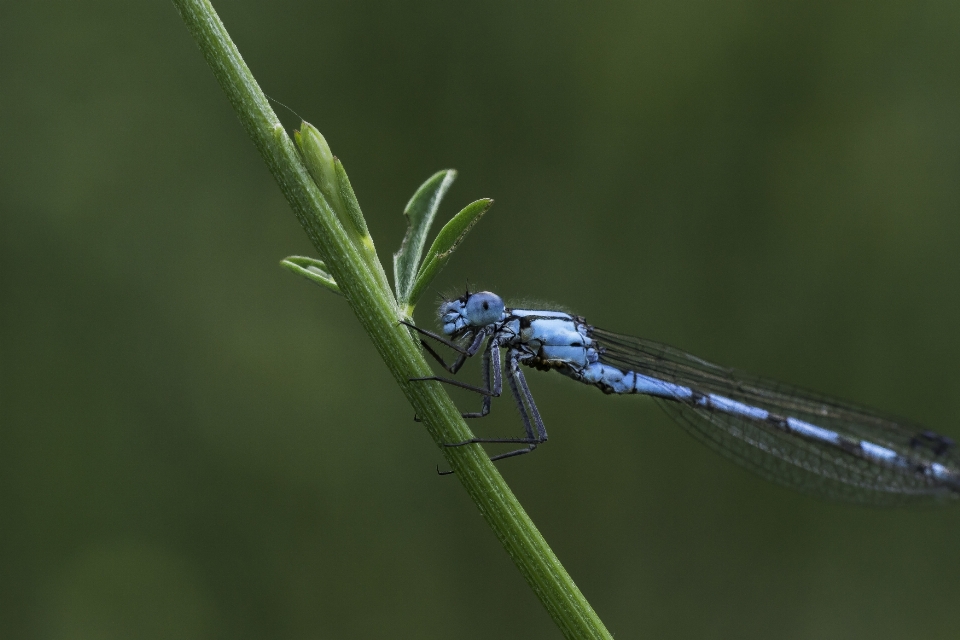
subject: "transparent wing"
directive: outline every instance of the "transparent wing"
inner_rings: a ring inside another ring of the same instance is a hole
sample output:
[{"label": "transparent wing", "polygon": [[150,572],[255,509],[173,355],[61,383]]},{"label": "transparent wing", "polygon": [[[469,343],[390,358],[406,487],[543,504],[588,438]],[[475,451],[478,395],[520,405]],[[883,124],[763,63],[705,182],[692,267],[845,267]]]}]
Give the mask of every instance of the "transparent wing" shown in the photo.
[{"label": "transparent wing", "polygon": [[[715,394],[766,410],[779,416],[795,418],[837,433],[849,441],[858,441],[877,445],[896,452],[899,458],[886,464],[857,454],[855,450],[800,436],[776,426],[772,421],[756,420],[683,401],[657,398],[658,403],[682,426],[697,439],[736,462],[770,480],[804,491],[833,499],[878,504],[895,504],[960,497],[960,455],[950,439],[898,418],[774,381],[713,364],[680,350],[652,341],[594,328],[591,334],[601,348],[601,362],[687,387],[701,394]],[[948,471],[934,478],[928,471],[934,462]]]}]

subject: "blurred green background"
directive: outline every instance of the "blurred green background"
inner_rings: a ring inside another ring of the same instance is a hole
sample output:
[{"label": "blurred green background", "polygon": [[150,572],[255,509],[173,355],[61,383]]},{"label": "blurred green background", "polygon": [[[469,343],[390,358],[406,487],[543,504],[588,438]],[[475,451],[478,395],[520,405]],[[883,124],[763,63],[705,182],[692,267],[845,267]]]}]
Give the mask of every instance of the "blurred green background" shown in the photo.
[{"label": "blurred green background", "polygon": [[[282,256],[314,252],[169,2],[59,2],[2,4],[0,24],[0,634],[4,638],[554,638],[560,635],[456,480],[436,476],[437,452],[343,301],[277,267]],[[403,237],[402,208],[416,187],[438,168],[461,170],[440,217],[481,196],[497,200],[436,283],[439,290],[486,287],[512,299],[562,304],[598,325],[675,344],[704,357],[906,415],[958,439],[960,388],[960,5],[954,2],[322,2],[224,0],[215,5],[263,88],[318,126],[346,166],[385,262]],[[611,631],[619,638],[953,638],[960,592],[960,509],[883,510],[826,503],[768,484],[703,448],[643,398],[610,398],[554,374],[529,376],[552,437],[535,455],[505,462],[500,469]],[[520,427],[509,401],[500,401],[482,432],[511,433]],[[417,310],[420,324],[433,324],[432,291]]]}]

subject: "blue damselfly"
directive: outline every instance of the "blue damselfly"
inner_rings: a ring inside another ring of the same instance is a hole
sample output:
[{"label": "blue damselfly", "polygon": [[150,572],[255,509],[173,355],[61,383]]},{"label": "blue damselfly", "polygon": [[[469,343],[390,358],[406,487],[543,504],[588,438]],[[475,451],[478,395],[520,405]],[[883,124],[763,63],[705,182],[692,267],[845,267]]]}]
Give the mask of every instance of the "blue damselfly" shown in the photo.
[{"label": "blue damselfly", "polygon": [[794,387],[713,364],[669,346],[644,339],[617,334],[591,326],[583,318],[560,311],[507,308],[500,297],[490,292],[469,293],[441,304],[439,311],[444,337],[408,324],[415,330],[454,349],[459,355],[450,365],[423,339],[424,348],[454,375],[468,358],[482,352],[483,386],[474,386],[452,378],[433,376],[413,380],[436,380],[480,393],[483,397],[480,412],[462,414],[469,419],[488,415],[492,398],[501,395],[504,374],[521,416],[526,435],[519,438],[475,438],[446,446],[480,443],[519,443],[524,447],[491,457],[495,460],[528,453],[547,440],[547,432],[520,365],[555,371],[609,394],[639,394],[653,397],[673,418],[699,440],[760,475],[793,488],[838,499],[875,503],[899,503],[960,497],[960,457],[951,439],[894,417]]}]

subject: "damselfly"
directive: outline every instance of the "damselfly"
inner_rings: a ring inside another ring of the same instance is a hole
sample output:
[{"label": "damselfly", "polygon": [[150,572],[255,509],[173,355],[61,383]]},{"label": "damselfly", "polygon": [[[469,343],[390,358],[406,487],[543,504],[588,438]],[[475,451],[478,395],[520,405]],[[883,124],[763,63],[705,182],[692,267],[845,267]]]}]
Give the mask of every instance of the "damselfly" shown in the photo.
[{"label": "damselfly", "polygon": [[[581,383],[592,385],[609,394],[638,394],[650,396],[697,439],[764,477],[799,490],[856,502],[897,503],[960,497],[960,457],[952,439],[886,415],[831,398],[713,364],[672,347],[644,339],[616,334],[591,326],[583,318],[560,311],[506,308],[502,298],[490,292],[469,293],[440,305],[439,313],[445,337],[410,325],[414,329],[460,353],[450,365],[423,339],[424,348],[454,375],[468,358],[482,352],[482,387],[439,376],[412,379],[418,381],[436,380],[480,393],[483,397],[480,412],[462,414],[470,419],[488,415],[493,397],[501,396],[504,373],[522,419],[525,435],[519,438],[476,438],[446,445],[459,446],[477,443],[519,443],[524,447],[491,457],[495,460],[528,453],[547,440],[547,432],[520,365],[559,372]],[[505,369],[500,352],[505,351]]]}]

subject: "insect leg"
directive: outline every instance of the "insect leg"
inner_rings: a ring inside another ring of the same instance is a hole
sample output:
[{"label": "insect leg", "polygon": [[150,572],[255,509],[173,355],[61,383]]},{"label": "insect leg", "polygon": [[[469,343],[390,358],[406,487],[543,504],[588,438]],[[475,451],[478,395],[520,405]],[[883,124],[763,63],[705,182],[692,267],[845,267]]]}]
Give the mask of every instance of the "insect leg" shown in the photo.
[{"label": "insect leg", "polygon": [[545,428],[523,375],[519,368],[516,351],[511,349],[508,354],[508,382],[520,412],[526,434],[524,438],[473,438],[459,443],[445,443],[444,446],[453,447],[477,443],[513,443],[528,444],[524,448],[493,456],[490,460],[498,460],[528,453],[547,439]]},{"label": "insect leg", "polygon": [[[482,401],[481,412],[461,413],[464,418],[479,418],[484,417],[489,414],[492,402],[492,397],[499,397],[502,392],[502,376],[501,369],[500,348],[491,339],[483,355],[483,374],[485,387],[493,393],[490,395],[484,395]],[[492,376],[492,387],[491,384],[491,374]]]}]

